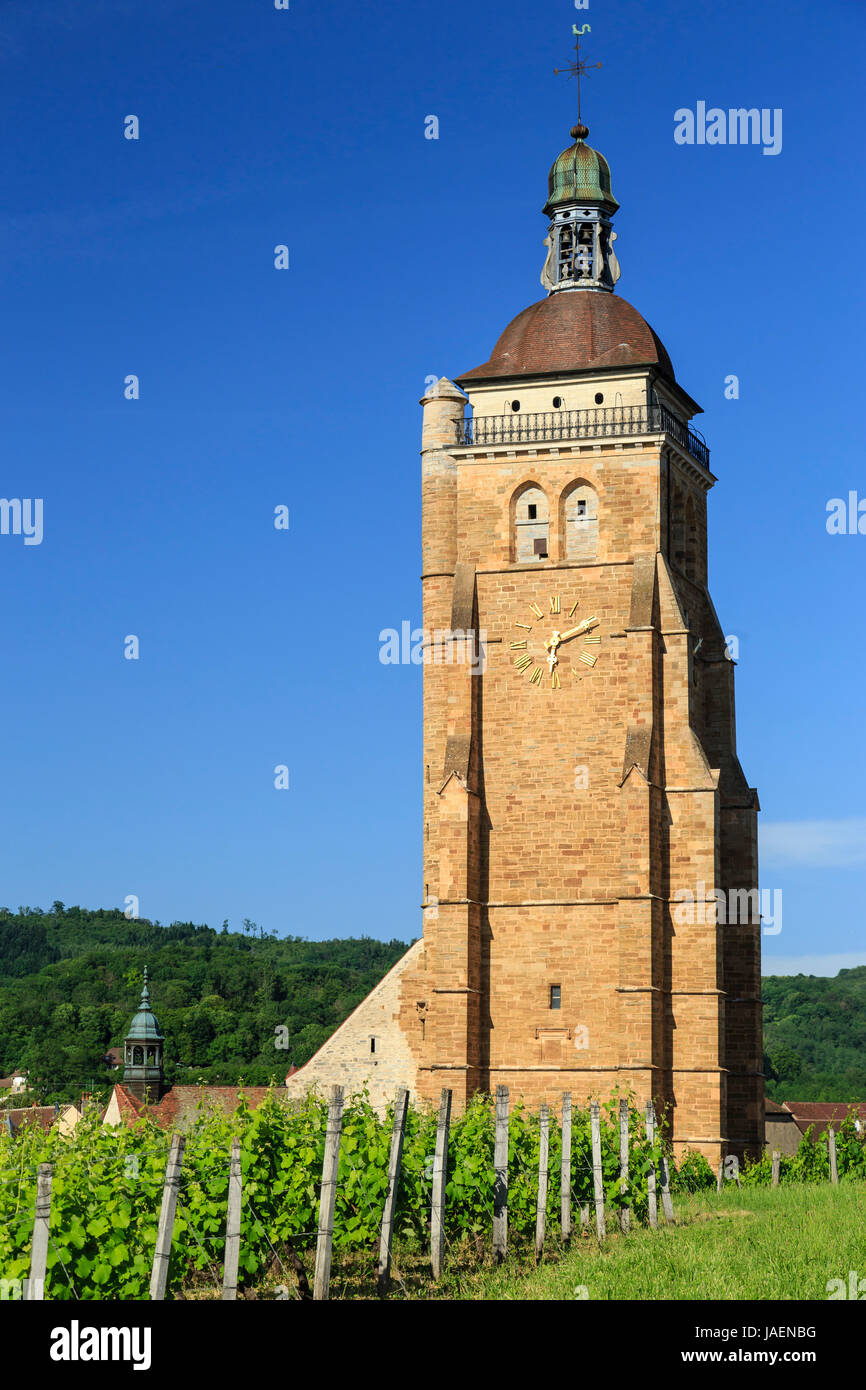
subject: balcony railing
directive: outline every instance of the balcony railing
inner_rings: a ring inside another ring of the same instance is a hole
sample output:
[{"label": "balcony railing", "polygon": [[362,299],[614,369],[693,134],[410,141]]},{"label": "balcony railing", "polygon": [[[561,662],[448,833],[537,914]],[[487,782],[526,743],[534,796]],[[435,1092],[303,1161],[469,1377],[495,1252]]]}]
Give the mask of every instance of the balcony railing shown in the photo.
[{"label": "balcony railing", "polygon": [[515,412],[509,415],[467,417],[458,424],[458,445],[476,446],[619,437],[666,432],[706,467],[709,468],[709,449],[704,440],[662,405],[652,404],[543,412],[522,414]]}]

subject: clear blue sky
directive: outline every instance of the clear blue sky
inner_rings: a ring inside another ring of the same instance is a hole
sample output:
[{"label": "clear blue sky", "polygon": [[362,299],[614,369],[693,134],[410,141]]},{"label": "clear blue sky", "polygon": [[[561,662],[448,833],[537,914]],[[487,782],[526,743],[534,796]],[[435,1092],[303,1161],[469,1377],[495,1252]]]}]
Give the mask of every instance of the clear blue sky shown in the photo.
[{"label": "clear blue sky", "polygon": [[[416,4],[296,0],[283,12],[269,0],[84,0],[76,5],[6,0],[0,11],[0,102],[4,150],[1,271],[3,496],[45,499],[43,544],[0,535],[4,730],[0,779],[0,903],[111,906],[136,893],[143,916],[237,925],[245,915],[280,933],[414,937],[419,933],[420,668],[379,664],[379,630],[420,621],[419,405],[427,375],[456,375],[483,360],[509,318],[539,296],[547,171],[574,123],[574,86],[551,72],[569,58],[572,22],[591,24],[586,56],[605,65],[586,85],[584,116],[613,169],[622,291],[663,337],[684,387],[700,402],[718,484],[711,497],[711,588],[725,632],[739,636],[738,717],[741,759],[763,802],[763,886],[784,890],[783,933],[764,940],[766,969],[808,956],[865,962],[866,833],[862,615],[866,536],[828,536],[826,501],[866,487],[863,459],[863,4],[594,0],[581,12],[564,0]],[[706,105],[783,108],[783,151],[675,144],[674,111]],[[123,660],[125,635],[140,636],[141,660]],[[275,244],[289,245],[291,269],[273,269]],[[273,789],[274,766],[289,765],[290,791]],[[141,400],[123,400],[127,374],[140,376]],[[271,525],[277,504],[291,508],[287,534]],[[122,138],[126,115],[140,117],[140,140]],[[740,377],[740,400],[724,400],[724,378]],[[439,140],[423,138],[429,114],[439,117]]]}]

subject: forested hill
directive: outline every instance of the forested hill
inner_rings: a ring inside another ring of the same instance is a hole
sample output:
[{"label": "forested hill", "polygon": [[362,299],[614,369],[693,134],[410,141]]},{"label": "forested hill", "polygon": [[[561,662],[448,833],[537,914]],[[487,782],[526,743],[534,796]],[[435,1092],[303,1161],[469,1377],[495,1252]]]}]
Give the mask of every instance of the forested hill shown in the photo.
[{"label": "forested hill", "polygon": [[[48,911],[28,908],[16,913],[0,908],[0,1076],[17,1066],[26,1067],[44,1100],[74,1098],[92,1082],[103,1089],[119,1078],[100,1061],[108,1047],[120,1046],[139,999],[145,964],[149,969],[151,1002],[166,1038],[167,1080],[265,1084],[275,1075],[281,1082],[291,1062],[303,1064],[407,949],[409,943],[365,938],[314,942],[295,937],[276,938],[247,920],[241,933],[180,922],[166,927],[143,919],[129,920],[118,910],[92,911],[57,903]],[[275,1047],[276,1027],[288,1029],[287,1047]]]},{"label": "forested hill", "polygon": [[840,971],[834,978],[796,975],[763,978],[765,1071],[767,1096],[778,1101],[787,1100],[841,1102],[866,1101],[866,965]]},{"label": "forested hill", "polygon": [[[269,935],[247,920],[241,933],[178,922],[166,927],[143,919],[129,920],[118,910],[91,911],[55,903],[50,911],[0,909],[0,1076],[17,1066],[27,1067],[44,1100],[73,1098],[91,1084],[106,1089],[118,1076],[100,1062],[108,1046],[119,1046],[139,1000],[144,965],[149,966],[152,1004],[166,1037],[167,1080],[261,1084],[284,1077],[290,1063],[303,1064],[407,949],[408,943],[360,938],[318,942]],[[866,966],[840,971],[835,978],[804,976],[764,977],[764,1069],[769,1097],[779,1100],[866,1101]],[[275,1048],[276,1027],[287,1028],[287,1048]]]}]

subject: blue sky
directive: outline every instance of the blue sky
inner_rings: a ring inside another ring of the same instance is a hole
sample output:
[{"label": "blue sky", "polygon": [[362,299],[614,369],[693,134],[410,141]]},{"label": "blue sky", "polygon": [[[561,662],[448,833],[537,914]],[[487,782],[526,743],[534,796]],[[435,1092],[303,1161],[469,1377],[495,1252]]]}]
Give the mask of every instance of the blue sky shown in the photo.
[{"label": "blue sky", "polygon": [[[1,268],[3,496],[44,499],[43,543],[0,535],[5,727],[0,806],[0,899],[4,904],[119,906],[133,893],[146,917],[237,924],[246,916],[279,933],[413,937],[419,933],[420,668],[379,664],[379,630],[420,621],[419,397],[430,374],[454,376],[486,359],[499,331],[540,292],[546,175],[574,120],[574,86],[551,72],[569,58],[572,22],[590,23],[586,57],[604,64],[585,86],[584,117],[613,171],[622,291],[666,342],[683,386],[700,402],[718,484],[711,496],[711,591],[725,631],[739,638],[738,731],[742,764],[762,799],[762,885],[784,891],[783,932],[764,941],[765,970],[866,963],[862,601],[866,535],[827,535],[827,500],[866,490],[862,402],[862,87],[856,58],[866,37],[861,3],[735,0],[723,6],[607,0],[420,5],[258,0],[85,0],[75,6],[7,0],[0,12],[0,102],[4,149]],[[674,111],[698,105],[783,109],[783,149],[675,144]],[[289,246],[290,270],[274,270],[274,245]],[[125,635],[140,637],[140,660],[123,659]],[[276,765],[290,767],[290,790],[274,790]],[[140,377],[140,400],[124,400],[124,378]],[[139,116],[140,139],[123,139],[126,115]],[[289,531],[274,530],[273,509],[289,507]],[[739,376],[740,399],[724,399],[727,375]],[[439,117],[439,140],[423,138],[429,114]]]}]

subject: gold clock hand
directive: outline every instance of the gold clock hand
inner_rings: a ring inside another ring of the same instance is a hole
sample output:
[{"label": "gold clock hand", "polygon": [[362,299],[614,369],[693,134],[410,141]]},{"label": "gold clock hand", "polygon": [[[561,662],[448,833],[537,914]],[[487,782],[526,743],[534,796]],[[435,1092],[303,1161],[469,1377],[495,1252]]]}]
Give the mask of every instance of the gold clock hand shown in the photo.
[{"label": "gold clock hand", "polygon": [[575,627],[560,634],[560,641],[566,641],[588,630],[592,627],[597,625],[599,620],[595,617],[588,617]]}]

